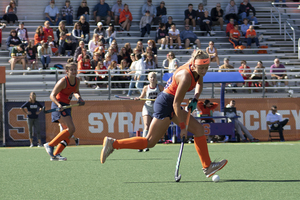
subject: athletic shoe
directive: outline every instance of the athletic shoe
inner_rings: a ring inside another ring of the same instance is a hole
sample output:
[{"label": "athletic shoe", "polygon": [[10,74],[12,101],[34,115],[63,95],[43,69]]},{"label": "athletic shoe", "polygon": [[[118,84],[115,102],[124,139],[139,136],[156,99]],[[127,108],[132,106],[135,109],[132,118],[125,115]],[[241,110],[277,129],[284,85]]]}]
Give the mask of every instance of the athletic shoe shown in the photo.
[{"label": "athletic shoe", "polygon": [[76,146],[80,145],[79,144],[79,138],[76,138],[75,141]]},{"label": "athletic shoe", "polygon": [[226,135],[223,141],[224,142],[228,142],[229,138],[230,137]]},{"label": "athletic shoe", "polygon": [[141,149],[139,149],[138,152],[143,152],[143,150]]},{"label": "athletic shoe", "polygon": [[52,157],[51,156],[50,161],[65,161],[68,159],[65,157],[63,157],[59,154],[54,157]]},{"label": "athletic shoe", "polygon": [[149,151],[149,148],[145,148],[144,151],[145,152]]},{"label": "athletic shoe", "polygon": [[207,168],[203,169],[203,171],[207,178],[211,177],[213,175],[218,171],[222,169],[227,163],[228,161],[225,159],[224,159],[219,162],[211,162],[210,166]]},{"label": "athletic shoe", "polygon": [[160,48],[159,46],[159,50],[162,50],[163,49],[162,45]]},{"label": "athletic shoe", "polygon": [[54,158],[55,156],[53,154],[54,147],[49,146],[49,143],[45,143],[44,146],[44,147],[46,151],[49,155],[50,157]]},{"label": "athletic shoe", "polygon": [[115,139],[106,136],[104,139],[103,143],[103,147],[101,151],[100,159],[101,163],[104,163],[106,159],[114,150],[113,145],[113,141],[114,143]]},{"label": "athletic shoe", "polygon": [[165,49],[169,49],[168,46],[165,46]]},{"label": "athletic shoe", "polygon": [[259,139],[253,138],[253,139],[249,141],[251,142],[259,142]]},{"label": "athletic shoe", "polygon": [[37,147],[44,147],[40,144],[39,143]]},{"label": "athletic shoe", "polygon": [[31,148],[35,145],[32,144],[30,144],[30,148]]}]

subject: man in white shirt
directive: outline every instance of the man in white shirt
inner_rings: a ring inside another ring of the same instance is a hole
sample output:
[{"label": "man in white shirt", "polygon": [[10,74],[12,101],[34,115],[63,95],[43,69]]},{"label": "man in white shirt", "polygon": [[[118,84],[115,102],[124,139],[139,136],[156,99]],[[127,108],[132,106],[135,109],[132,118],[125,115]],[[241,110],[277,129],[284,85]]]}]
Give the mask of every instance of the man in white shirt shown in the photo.
[{"label": "man in white shirt", "polygon": [[271,130],[278,130],[280,137],[280,141],[283,142],[285,141],[283,135],[283,127],[288,123],[289,119],[282,120],[282,118],[281,114],[277,112],[277,107],[278,106],[274,105],[271,107],[271,111],[268,114],[266,118],[267,124]]},{"label": "man in white shirt", "polygon": [[173,24],[172,23],[171,28],[168,33],[169,34],[170,42],[170,49],[173,49],[173,42],[177,42],[180,49],[182,49],[181,43],[180,32],[178,29],[177,30],[175,24]]},{"label": "man in white shirt", "polygon": [[56,25],[57,27],[60,21],[59,14],[59,10],[55,5],[55,0],[51,0],[49,5],[46,7],[44,12],[46,16],[46,20],[49,21],[51,26],[52,26]]},{"label": "man in white shirt", "polygon": [[132,92],[131,88],[134,88],[134,85],[138,90],[139,88],[139,92],[142,93],[142,90],[144,86],[144,82],[142,82],[146,79],[145,72],[146,67],[145,66],[144,60],[141,54],[136,54],[135,56],[136,60],[135,67],[135,75],[133,79],[132,79],[130,83],[128,92],[127,96],[131,96]]}]

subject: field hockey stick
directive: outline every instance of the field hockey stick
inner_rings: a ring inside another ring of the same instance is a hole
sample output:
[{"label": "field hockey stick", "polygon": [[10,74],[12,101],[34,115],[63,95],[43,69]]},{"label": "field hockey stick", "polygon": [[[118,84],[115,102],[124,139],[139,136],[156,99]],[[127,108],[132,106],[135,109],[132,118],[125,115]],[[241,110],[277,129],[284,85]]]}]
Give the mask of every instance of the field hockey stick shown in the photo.
[{"label": "field hockey stick", "polygon": [[[125,99],[134,100],[134,98],[130,97],[121,96],[115,95],[116,98]],[[151,101],[155,101],[155,99],[151,99],[141,98],[139,100]]]},{"label": "field hockey stick", "polygon": [[[60,110],[60,108],[52,108],[54,109],[44,110],[45,115],[47,113],[55,112]],[[76,104],[65,106],[61,107],[64,109],[67,109],[73,107],[81,105],[78,103]]]},{"label": "field hockey stick", "polygon": [[[175,172],[175,181],[178,182],[180,181],[181,177],[181,175],[179,173],[179,168],[181,160],[183,149],[184,145],[185,137],[183,136],[181,143],[180,149],[176,165]],[[191,110],[192,109],[189,109],[186,121],[186,130],[188,130],[188,126],[190,118]]]}]

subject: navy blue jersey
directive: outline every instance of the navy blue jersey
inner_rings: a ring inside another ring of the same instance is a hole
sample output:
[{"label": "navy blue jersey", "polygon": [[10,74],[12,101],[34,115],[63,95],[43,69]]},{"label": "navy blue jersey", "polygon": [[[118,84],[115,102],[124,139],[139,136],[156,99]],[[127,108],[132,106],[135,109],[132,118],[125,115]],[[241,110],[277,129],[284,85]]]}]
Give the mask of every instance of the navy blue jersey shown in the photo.
[{"label": "navy blue jersey", "polygon": [[31,114],[26,116],[29,118],[32,119],[37,119],[38,117],[39,116],[35,113],[39,111],[39,107],[40,108],[44,107],[37,101],[34,103],[32,103],[28,101],[22,105],[21,108],[27,108],[27,110],[31,112]]}]

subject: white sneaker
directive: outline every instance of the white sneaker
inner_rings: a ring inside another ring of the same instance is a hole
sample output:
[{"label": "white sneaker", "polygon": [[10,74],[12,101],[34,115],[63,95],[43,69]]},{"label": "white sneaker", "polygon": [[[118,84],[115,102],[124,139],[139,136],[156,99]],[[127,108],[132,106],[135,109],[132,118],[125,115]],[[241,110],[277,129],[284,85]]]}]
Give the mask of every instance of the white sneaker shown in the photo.
[{"label": "white sneaker", "polygon": [[95,89],[95,90],[99,90],[100,88],[98,85]]},{"label": "white sneaker", "polygon": [[170,46],[170,49],[173,49],[173,46]]},{"label": "white sneaker", "polygon": [[51,158],[54,158],[55,156],[53,154],[54,147],[48,145],[50,144],[46,143],[45,142],[44,147],[45,149],[48,154]]},{"label": "white sneaker", "polygon": [[44,147],[40,144],[39,143],[37,147]]},{"label": "white sneaker", "polygon": [[207,36],[210,37],[210,35],[211,34],[207,33]]},{"label": "white sneaker", "polygon": [[211,162],[210,166],[207,168],[203,169],[203,171],[207,178],[211,177],[214,174],[218,171],[222,169],[227,163],[228,161],[225,159],[224,159],[219,162]]},{"label": "white sneaker", "polygon": [[103,141],[103,147],[101,151],[100,159],[101,163],[104,163],[105,162],[107,157],[114,151],[113,144],[115,140],[115,139],[106,136]]},{"label": "white sneaker", "polygon": [[169,49],[168,46],[165,46],[165,49]]},{"label": "white sneaker", "polygon": [[30,144],[30,148],[34,147],[34,145],[32,144]]},{"label": "white sneaker", "polygon": [[59,154],[54,157],[51,157],[50,160],[53,161],[65,161],[68,159],[65,157],[63,157]]},{"label": "white sneaker", "polygon": [[160,48],[159,46],[159,50],[162,50],[163,49],[162,45]]},{"label": "white sneaker", "polygon": [[142,151],[146,152],[149,151],[149,148],[146,148]]},{"label": "white sneaker", "polygon": [[26,68],[28,69],[26,70],[31,71],[31,68],[29,67]]}]

